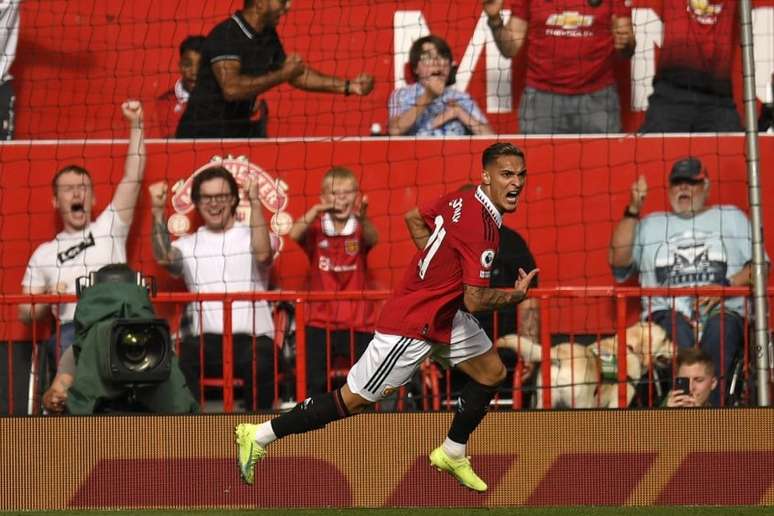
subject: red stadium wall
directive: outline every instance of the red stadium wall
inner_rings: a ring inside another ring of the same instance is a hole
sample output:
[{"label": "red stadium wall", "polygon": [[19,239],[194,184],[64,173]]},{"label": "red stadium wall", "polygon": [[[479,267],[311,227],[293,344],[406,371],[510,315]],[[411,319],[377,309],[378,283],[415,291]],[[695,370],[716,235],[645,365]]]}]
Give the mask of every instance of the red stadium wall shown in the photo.
[{"label": "red stadium wall", "polygon": [[[499,412],[490,413],[468,443],[474,469],[490,484],[487,493],[471,493],[451,478],[429,467],[427,455],[444,437],[453,414],[368,414],[332,424],[323,431],[288,438],[270,446],[268,457],[256,467],[256,486],[245,486],[238,479],[232,428],[246,416],[38,418],[0,418],[0,455],[4,475],[0,487],[0,511],[168,508],[351,507],[457,507],[627,505],[774,505],[774,445],[771,439],[772,410],[768,409],[698,410]],[[266,417],[249,416],[256,422]]]},{"label": "red stadium wall", "polygon": [[[153,126],[153,99],[170,88],[177,76],[177,46],[189,34],[205,33],[242,5],[241,0],[172,2],[145,0],[101,2],[78,0],[59,2],[31,0],[22,3],[21,34],[13,72],[17,79],[17,138],[123,138],[123,124],[116,106],[126,98],[141,98],[148,108],[150,135],[160,136]],[[374,2],[317,2],[310,0],[293,0],[291,11],[278,28],[287,51],[300,53],[308,63],[326,73],[352,77],[363,71],[376,76],[376,89],[366,98],[301,93],[283,85],[264,95],[270,106],[270,136],[293,136],[368,135],[372,123],[377,122],[386,127],[388,97],[394,87],[395,41],[407,40],[410,32],[418,30],[419,14],[427,28],[446,38],[459,62],[470,45],[480,53],[467,89],[483,108],[486,104],[486,58],[481,43],[470,42],[482,12],[480,0],[437,2],[426,0],[397,0]],[[523,84],[524,60],[518,58],[512,78],[512,106],[503,112],[488,114],[496,133],[517,133],[516,109]],[[618,71],[625,132],[636,131],[643,115],[630,109],[630,91],[649,83],[650,77],[632,81],[628,62],[621,61]],[[759,41],[758,80],[767,83],[774,68],[774,33]],[[734,62],[736,103],[741,106],[741,68],[738,50]],[[636,54],[640,60],[659,52],[646,44],[644,35]],[[755,0],[754,6],[763,12],[774,5],[774,0]],[[655,0],[633,0],[633,7],[646,8],[659,3]],[[407,13],[407,21],[396,28],[396,13]],[[653,25],[642,28],[652,36]],[[488,29],[481,25],[481,38]]]},{"label": "red stadium wall", "polygon": [[[743,138],[707,136],[689,138],[635,137],[619,138],[512,138],[526,151],[529,174],[525,198],[517,214],[506,217],[506,223],[524,234],[539,265],[541,286],[607,286],[613,283],[607,263],[607,248],[614,223],[619,220],[637,174],[645,174],[651,188],[645,212],[666,209],[665,180],[673,160],[690,153],[699,156],[707,164],[712,182],[711,201],[748,208]],[[467,182],[479,181],[480,153],[492,140],[424,140],[354,139],[333,141],[198,142],[198,143],[149,142],[145,184],[164,179],[173,184],[209,162],[213,156],[244,156],[287,187],[286,211],[295,218],[319,200],[320,177],[333,163],[351,167],[361,179],[361,188],[370,198],[369,213],[379,231],[381,241],[368,258],[375,288],[392,288],[399,280],[414,251],[401,215],[419,202],[426,202]],[[51,202],[50,180],[56,170],[69,163],[85,163],[94,176],[98,211],[106,205],[122,173],[126,142],[111,143],[62,142],[58,144],[21,142],[0,145],[3,181],[0,187],[0,240],[3,244],[0,259],[0,283],[3,294],[18,294],[26,263],[37,244],[50,239],[59,230]],[[552,332],[611,332],[615,311],[612,301],[579,299],[553,306]],[[161,290],[179,290],[184,287],[155,265],[151,252],[149,203],[144,185],[128,244],[129,264],[157,277]],[[286,241],[274,270],[278,288],[305,290],[306,258],[296,244]],[[774,184],[767,178],[774,165],[774,137],[761,138],[761,155],[765,240],[773,241],[774,217],[765,201],[774,198]],[[16,322],[15,306],[3,306],[0,315],[0,339],[30,339],[29,329]],[[267,182],[267,193],[275,192]]]}]

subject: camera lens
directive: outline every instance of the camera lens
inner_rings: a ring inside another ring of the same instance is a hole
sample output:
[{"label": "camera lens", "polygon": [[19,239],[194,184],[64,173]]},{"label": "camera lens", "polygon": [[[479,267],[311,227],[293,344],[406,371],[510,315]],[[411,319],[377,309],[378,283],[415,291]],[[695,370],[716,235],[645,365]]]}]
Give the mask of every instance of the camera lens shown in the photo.
[{"label": "camera lens", "polygon": [[141,371],[155,367],[163,359],[164,347],[164,339],[156,327],[130,327],[124,329],[119,336],[118,357],[126,368],[133,371]]}]

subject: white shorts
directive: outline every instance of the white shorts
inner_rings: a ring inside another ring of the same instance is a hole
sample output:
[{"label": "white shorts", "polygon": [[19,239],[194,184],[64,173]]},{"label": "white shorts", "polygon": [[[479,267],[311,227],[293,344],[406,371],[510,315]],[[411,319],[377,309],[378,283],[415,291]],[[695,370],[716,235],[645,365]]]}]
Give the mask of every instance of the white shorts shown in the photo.
[{"label": "white shorts", "polygon": [[492,346],[492,342],[479,325],[475,317],[467,312],[458,311],[454,316],[450,346],[402,336],[384,334],[377,332],[364,353],[348,372],[347,383],[351,391],[372,402],[379,401],[409,381],[424,359],[429,356],[446,367],[453,366],[487,352]]}]

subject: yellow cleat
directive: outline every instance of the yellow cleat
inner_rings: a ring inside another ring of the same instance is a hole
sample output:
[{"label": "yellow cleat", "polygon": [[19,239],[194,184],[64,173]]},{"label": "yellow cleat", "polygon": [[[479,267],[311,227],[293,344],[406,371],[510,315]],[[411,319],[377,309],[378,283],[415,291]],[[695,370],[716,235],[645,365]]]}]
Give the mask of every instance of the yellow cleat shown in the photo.
[{"label": "yellow cleat", "polygon": [[236,437],[235,440],[238,451],[238,464],[241,478],[246,484],[251,485],[254,483],[254,465],[266,456],[266,450],[255,441],[255,433],[258,425],[243,423],[235,426],[234,432]]},{"label": "yellow cleat", "polygon": [[469,458],[453,459],[447,455],[441,446],[432,451],[429,457],[431,466],[440,471],[447,472],[457,479],[462,485],[472,490],[479,492],[483,492],[487,490],[488,486],[472,469]]}]

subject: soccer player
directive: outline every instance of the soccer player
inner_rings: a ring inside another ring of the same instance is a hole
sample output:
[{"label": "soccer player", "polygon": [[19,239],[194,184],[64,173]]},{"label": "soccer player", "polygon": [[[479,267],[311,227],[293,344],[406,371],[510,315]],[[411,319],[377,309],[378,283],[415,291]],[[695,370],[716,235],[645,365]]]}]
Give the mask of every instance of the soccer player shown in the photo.
[{"label": "soccer player", "polygon": [[457,367],[471,378],[463,388],[447,439],[429,455],[431,465],[454,476],[461,484],[473,490],[483,492],[488,485],[474,473],[465,452],[468,438],[485,416],[489,403],[507,372],[490,340],[470,312],[493,310],[525,300],[530,283],[539,269],[527,273],[521,269],[513,292],[488,288],[492,265],[499,243],[499,231],[503,214],[515,211],[525,184],[527,171],[523,151],[508,143],[495,143],[483,152],[481,182],[477,189],[447,195],[420,210],[415,208],[405,215],[408,229],[419,251],[411,261],[402,283],[383,308],[374,338],[362,356],[349,372],[346,385],[337,390],[308,398],[289,412],[259,425],[243,423],[235,427],[241,478],[250,485],[254,480],[254,465],[266,456],[266,445],[285,436],[322,428],[329,423],[358,413],[408,381],[426,356]]}]

